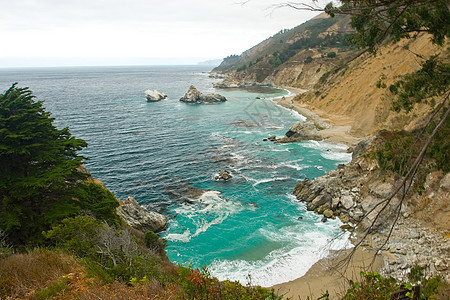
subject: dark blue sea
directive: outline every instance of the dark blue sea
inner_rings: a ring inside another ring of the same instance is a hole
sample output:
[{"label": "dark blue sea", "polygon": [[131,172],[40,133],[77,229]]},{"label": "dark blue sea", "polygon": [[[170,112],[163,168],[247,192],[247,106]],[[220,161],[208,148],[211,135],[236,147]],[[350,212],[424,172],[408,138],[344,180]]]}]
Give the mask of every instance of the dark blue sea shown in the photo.
[{"label": "dark blue sea", "polygon": [[[320,176],[351,159],[344,146],[312,141],[290,144],[276,144],[262,140],[272,135],[283,136],[290,126],[304,118],[296,113],[276,105],[271,99],[289,94],[284,90],[275,89],[231,90],[215,90],[212,84],[218,80],[208,76],[211,66],[134,66],[130,67],[84,67],[0,69],[0,91],[4,92],[14,82],[18,82],[20,87],[28,86],[56,120],[55,124],[60,128],[68,126],[74,136],[86,140],[89,145],[81,154],[87,157],[86,165],[93,175],[104,183],[122,201],[131,195],[146,207],[164,214],[168,220],[168,230],[160,234],[168,241],[168,255],[173,262],[196,267],[207,265],[213,275],[246,283],[250,273],[252,283],[267,286],[292,280],[304,274],[312,264],[332,249],[344,247],[346,236],[336,237],[340,232],[340,222],[335,219],[322,224],[321,217],[310,212],[290,194],[300,179]],[[217,92],[228,98],[228,102],[213,104],[188,104],[178,101],[192,84],[204,93]],[[152,103],[147,102],[144,95],[145,89],[155,89],[168,95],[168,99]],[[214,180],[220,170],[229,170],[234,178],[226,182]]]}]

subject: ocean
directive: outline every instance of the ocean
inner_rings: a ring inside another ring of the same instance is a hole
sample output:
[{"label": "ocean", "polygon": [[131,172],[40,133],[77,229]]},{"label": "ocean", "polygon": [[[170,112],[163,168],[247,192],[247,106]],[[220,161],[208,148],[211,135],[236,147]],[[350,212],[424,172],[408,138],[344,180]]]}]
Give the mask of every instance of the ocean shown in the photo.
[{"label": "ocean", "polygon": [[[89,145],[81,154],[88,158],[85,165],[95,177],[105,183],[118,199],[133,197],[142,205],[165,215],[168,221],[168,229],[159,234],[168,241],[167,254],[174,263],[196,268],[206,265],[213,275],[219,278],[267,286],[292,280],[303,275],[311,266],[331,249],[339,249],[347,246],[347,236],[341,233],[339,220],[320,221],[322,217],[306,211],[305,204],[298,202],[291,193],[300,179],[318,177],[352,159],[346,151],[346,146],[313,141],[287,144],[276,144],[263,140],[273,135],[283,136],[290,126],[305,119],[295,112],[277,105],[271,99],[289,94],[286,90],[266,88],[215,90],[212,83],[219,81],[208,76],[211,66],[130,66],[126,67],[76,67],[0,69],[0,89],[2,93],[16,81],[19,87],[29,87],[55,119],[55,125],[60,128],[68,126],[72,134],[87,141]],[[178,101],[192,84],[204,93],[217,92],[228,98],[227,102],[212,104],[189,104]],[[167,94],[168,98],[159,102],[147,102],[144,95],[145,89],[154,89]],[[214,179],[221,170],[228,170],[233,177],[228,182]]]}]

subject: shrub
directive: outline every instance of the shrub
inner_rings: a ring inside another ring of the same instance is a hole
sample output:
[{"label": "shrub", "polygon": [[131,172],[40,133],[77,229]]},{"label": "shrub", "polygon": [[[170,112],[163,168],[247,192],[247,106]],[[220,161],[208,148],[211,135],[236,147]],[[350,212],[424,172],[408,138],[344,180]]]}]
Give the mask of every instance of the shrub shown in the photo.
[{"label": "shrub", "polygon": [[196,269],[186,268],[180,265],[178,273],[178,282],[188,299],[254,299],[275,300],[282,299],[282,296],[276,296],[273,290],[251,285],[250,283],[246,286],[244,286],[237,281],[233,282],[228,280],[221,282],[216,278],[212,277],[208,269],[204,266],[200,269]]},{"label": "shrub", "polygon": [[147,247],[151,250],[155,251],[157,253],[163,253],[166,246],[167,246],[167,242],[163,239],[162,239],[152,231],[147,231],[145,234],[145,243]]},{"label": "shrub", "polygon": [[327,55],[328,58],[335,58],[337,56],[336,52],[328,52]]},{"label": "shrub", "polygon": [[361,282],[357,282],[349,281],[350,287],[347,291],[342,300],[374,300],[397,299],[405,299],[405,297],[413,299],[435,299],[434,297],[439,291],[439,287],[443,285],[442,279],[439,277],[432,277],[428,278],[424,277],[423,270],[418,266],[414,266],[408,276],[409,280],[406,282],[398,281],[391,277],[386,278],[375,272],[361,272],[362,279]]}]

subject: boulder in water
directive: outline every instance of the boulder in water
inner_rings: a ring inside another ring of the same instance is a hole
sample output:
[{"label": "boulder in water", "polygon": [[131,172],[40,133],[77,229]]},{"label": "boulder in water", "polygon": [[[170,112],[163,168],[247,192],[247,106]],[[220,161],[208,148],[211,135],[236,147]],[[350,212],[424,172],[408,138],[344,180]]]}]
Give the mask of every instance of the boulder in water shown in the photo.
[{"label": "boulder in water", "polygon": [[156,102],[161,100],[167,98],[167,95],[163,93],[161,93],[155,90],[150,90],[150,89],[145,91],[145,95],[147,99],[148,102]]},{"label": "boulder in water", "polygon": [[221,170],[223,171],[220,171],[218,175],[214,178],[217,180],[224,180],[226,181],[232,178],[232,176],[230,172],[225,170]]},{"label": "boulder in water", "polygon": [[224,96],[217,94],[206,94],[206,95],[202,93],[196,88],[192,85],[190,87],[183,97],[180,98],[180,101],[188,103],[208,103],[223,102],[227,100]]}]

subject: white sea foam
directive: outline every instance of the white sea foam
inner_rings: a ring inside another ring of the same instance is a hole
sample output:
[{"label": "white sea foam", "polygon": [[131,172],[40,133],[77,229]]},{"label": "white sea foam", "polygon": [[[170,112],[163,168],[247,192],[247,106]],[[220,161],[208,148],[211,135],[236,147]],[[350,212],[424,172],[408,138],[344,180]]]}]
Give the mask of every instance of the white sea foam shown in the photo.
[{"label": "white sea foam", "polygon": [[267,178],[259,180],[255,180],[257,181],[251,186],[255,187],[260,184],[269,182],[278,181],[282,181],[287,180],[290,178],[288,177],[276,177],[272,178]]},{"label": "white sea foam", "polygon": [[176,233],[171,233],[164,237],[166,239],[170,241],[175,241],[182,242],[186,243],[190,241],[191,237],[191,233],[189,229],[186,229],[182,234]]},{"label": "white sea foam", "polygon": [[[277,98],[279,98],[280,97],[276,97],[274,98],[270,98],[270,99],[273,103],[277,105],[278,108],[286,110],[301,121],[306,121],[307,118],[295,110],[290,108],[288,108],[279,104],[274,100]],[[286,96],[289,97],[295,94],[292,94],[290,91],[289,94]]]},{"label": "white sea foam", "polygon": [[283,148],[285,149],[281,148],[282,149],[278,148],[279,149],[272,147],[270,147],[271,151],[278,152],[290,152],[290,148]]},{"label": "white sea foam", "polygon": [[316,141],[308,141],[302,143],[302,146],[313,149],[321,150],[321,156],[327,159],[332,160],[343,162],[347,162],[351,161],[352,154],[347,152],[348,146],[343,144],[334,144],[321,141],[320,142]]},{"label": "white sea foam", "polygon": [[192,224],[195,228],[195,232],[191,234],[191,230],[187,229],[182,233],[170,233],[165,238],[171,241],[189,242],[191,238],[195,237],[208,230],[212,226],[222,223],[230,215],[244,209],[242,203],[229,201],[221,197],[220,198],[221,191],[206,191],[193,203],[184,203],[180,205],[174,210],[176,214],[192,220]]},{"label": "white sea foam", "polygon": [[247,283],[249,273],[250,274],[252,284],[268,287],[277,284],[293,280],[304,275],[311,266],[320,259],[328,255],[329,250],[340,249],[347,247],[348,235],[332,240],[329,233],[317,230],[306,233],[301,231],[301,225],[284,229],[279,232],[269,230],[261,231],[270,241],[281,241],[285,240],[294,241],[296,246],[292,248],[281,248],[271,252],[263,259],[255,261],[235,260],[218,260],[213,262],[209,267],[213,275],[218,277],[221,280],[229,279],[234,280],[238,280],[243,283]]}]

